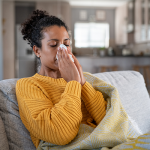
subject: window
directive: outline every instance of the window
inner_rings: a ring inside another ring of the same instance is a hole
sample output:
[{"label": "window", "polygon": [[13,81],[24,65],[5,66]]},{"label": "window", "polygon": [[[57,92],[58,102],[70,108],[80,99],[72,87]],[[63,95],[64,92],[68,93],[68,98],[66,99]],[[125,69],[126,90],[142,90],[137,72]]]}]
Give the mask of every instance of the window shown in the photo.
[{"label": "window", "polygon": [[105,48],[109,47],[109,24],[107,23],[75,23],[74,34],[75,43],[75,47],[81,48],[88,47],[107,47]]}]

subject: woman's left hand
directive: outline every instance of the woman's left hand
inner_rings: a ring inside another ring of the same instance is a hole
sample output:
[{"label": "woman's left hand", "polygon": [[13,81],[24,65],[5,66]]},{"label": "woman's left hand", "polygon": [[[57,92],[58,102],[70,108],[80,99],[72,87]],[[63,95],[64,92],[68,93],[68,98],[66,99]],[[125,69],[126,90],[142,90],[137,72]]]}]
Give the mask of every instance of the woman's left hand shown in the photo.
[{"label": "woman's left hand", "polygon": [[83,86],[86,81],[84,77],[82,67],[75,56],[71,53],[71,52],[69,48],[67,50],[69,54],[71,54],[74,60],[74,62],[79,72],[81,80],[81,85]]}]

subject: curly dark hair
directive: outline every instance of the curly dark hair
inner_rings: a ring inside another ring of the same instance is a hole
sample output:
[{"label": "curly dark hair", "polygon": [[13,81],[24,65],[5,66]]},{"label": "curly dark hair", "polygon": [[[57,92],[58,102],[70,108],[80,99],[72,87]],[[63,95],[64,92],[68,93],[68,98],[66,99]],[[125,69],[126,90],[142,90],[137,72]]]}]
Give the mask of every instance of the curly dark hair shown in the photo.
[{"label": "curly dark hair", "polygon": [[64,22],[58,18],[54,16],[50,15],[45,11],[39,10],[34,10],[32,14],[29,19],[28,19],[23,23],[21,25],[22,30],[21,28],[21,30],[23,37],[24,40],[28,40],[29,43],[32,48],[33,48],[34,44],[35,45],[40,48],[42,47],[41,41],[43,38],[43,30],[47,27],[56,25],[60,27],[62,26],[65,27],[65,28],[68,33],[68,28]]}]

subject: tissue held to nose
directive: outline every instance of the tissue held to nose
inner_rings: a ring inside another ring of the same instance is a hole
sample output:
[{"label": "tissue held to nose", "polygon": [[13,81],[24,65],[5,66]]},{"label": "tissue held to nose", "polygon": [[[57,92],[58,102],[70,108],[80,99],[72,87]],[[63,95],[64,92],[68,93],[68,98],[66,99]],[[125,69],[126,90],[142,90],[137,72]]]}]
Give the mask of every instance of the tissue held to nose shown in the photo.
[{"label": "tissue held to nose", "polygon": [[[63,44],[62,44],[58,47],[62,48],[66,48],[64,49],[67,50],[67,47]],[[72,61],[74,62],[74,59],[73,59],[71,54],[68,54]],[[56,58],[58,61],[58,57],[56,53]]]}]

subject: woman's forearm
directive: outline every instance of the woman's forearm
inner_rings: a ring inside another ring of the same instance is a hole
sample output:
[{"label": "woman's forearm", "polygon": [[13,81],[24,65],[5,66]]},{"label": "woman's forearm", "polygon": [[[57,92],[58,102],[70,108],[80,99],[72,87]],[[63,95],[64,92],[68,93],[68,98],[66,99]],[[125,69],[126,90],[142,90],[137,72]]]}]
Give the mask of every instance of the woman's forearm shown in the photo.
[{"label": "woman's forearm", "polygon": [[83,85],[82,89],[82,93],[81,93],[83,101],[84,101],[86,108],[92,117],[96,122],[96,124],[99,124],[104,117],[106,113],[106,101],[105,101],[101,92],[97,91],[87,82]]}]

